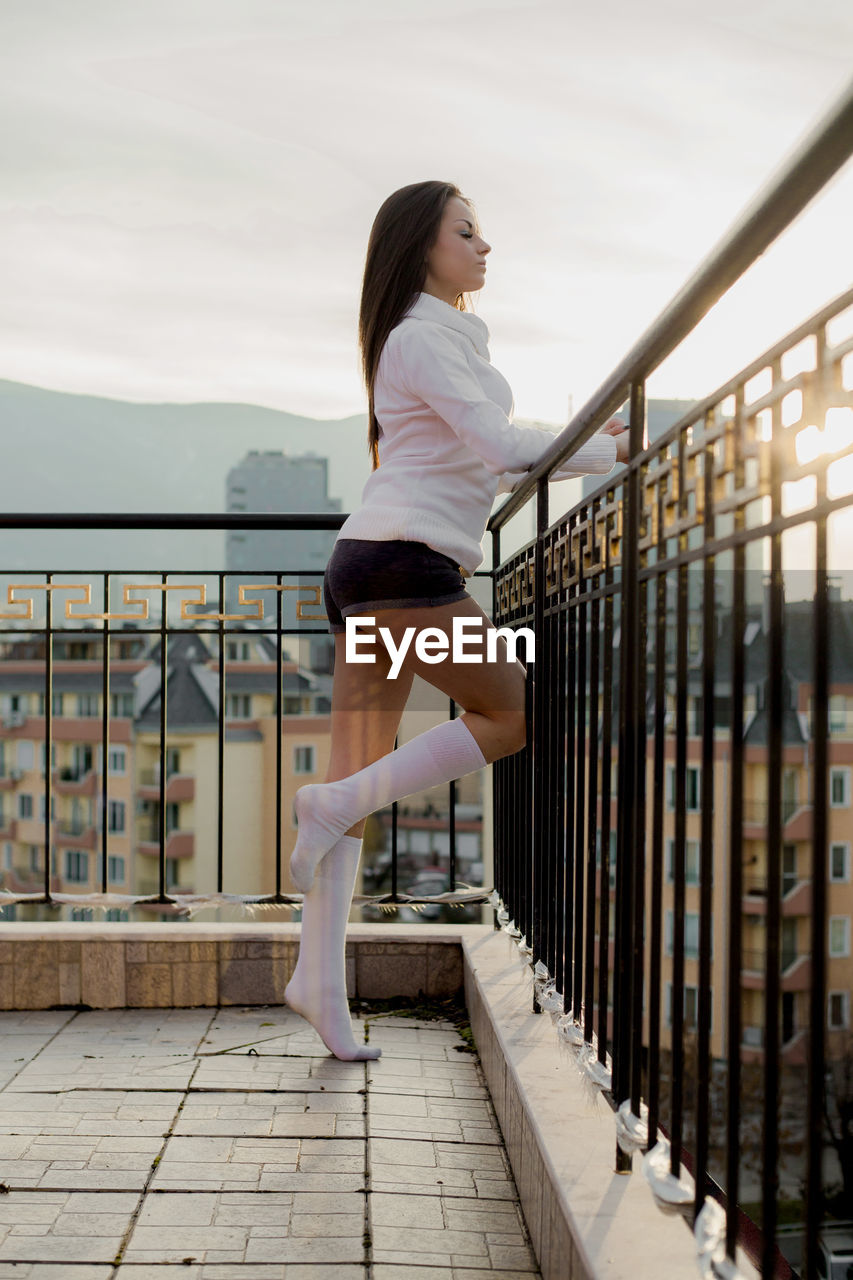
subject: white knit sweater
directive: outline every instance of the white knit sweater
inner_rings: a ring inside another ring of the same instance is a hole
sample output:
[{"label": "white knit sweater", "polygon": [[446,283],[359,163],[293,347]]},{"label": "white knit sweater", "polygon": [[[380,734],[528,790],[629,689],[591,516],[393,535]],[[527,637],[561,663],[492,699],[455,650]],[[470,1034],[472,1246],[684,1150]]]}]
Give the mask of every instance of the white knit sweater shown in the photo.
[{"label": "white knit sweater", "polygon": [[[362,506],[349,516],[339,531],[338,538],[421,541],[447,555],[471,573],[484,559],[481,543],[496,494],[510,491],[554,442],[551,432],[512,424],[513,396],[506,379],[490,364],[487,325],[478,315],[461,311],[430,294],[421,292],[401,322],[390,332],[380,357],[374,389],[374,409],[380,426],[379,464],[363,488]],[[559,479],[610,471],[617,460],[615,436],[597,434],[550,478]]]}]

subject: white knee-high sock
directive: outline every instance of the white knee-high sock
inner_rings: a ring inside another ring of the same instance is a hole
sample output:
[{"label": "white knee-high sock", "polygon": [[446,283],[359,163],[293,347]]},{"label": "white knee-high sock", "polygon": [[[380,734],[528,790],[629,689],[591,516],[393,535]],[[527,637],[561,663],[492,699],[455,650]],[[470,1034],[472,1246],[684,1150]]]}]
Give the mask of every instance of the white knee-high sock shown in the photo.
[{"label": "white knee-high sock", "polygon": [[290,862],[291,879],[298,891],[309,892],[316,866],[346,830],[361,819],[395,801],[417,792],[464,776],[485,766],[486,762],[478,744],[462,719],[455,719],[433,727],[349,777],[331,782],[303,786],[296,794],[294,803],[298,824],[298,837]]},{"label": "white knee-high sock", "polygon": [[293,975],[284,992],[286,1003],[309,1022],[337,1058],[350,1061],[379,1058],[381,1050],[355,1042],[346,991],[345,948],[346,926],[356,879],[361,845],[360,837],[343,836],[328,853],[317,871],[312,889],[304,897],[298,961]]}]

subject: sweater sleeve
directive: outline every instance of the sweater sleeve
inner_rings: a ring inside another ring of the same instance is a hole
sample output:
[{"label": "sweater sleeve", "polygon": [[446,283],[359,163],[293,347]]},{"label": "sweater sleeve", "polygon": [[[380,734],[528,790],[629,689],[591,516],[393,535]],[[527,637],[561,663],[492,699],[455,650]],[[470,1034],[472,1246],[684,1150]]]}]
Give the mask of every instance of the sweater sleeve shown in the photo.
[{"label": "sweater sleeve", "polygon": [[465,445],[481,458],[488,471],[496,475],[511,471],[523,471],[536,461],[552,442],[552,437],[537,428],[521,427],[512,423],[498,404],[488,398],[460,348],[439,326],[420,323],[400,334],[393,346],[393,357],[399,379],[407,390],[425,403],[447,423]]},{"label": "sweater sleeve", "polygon": [[[611,471],[617,460],[615,436],[597,433],[551,474],[550,478],[552,482],[581,476],[587,474],[606,474]],[[530,468],[523,470],[507,471],[500,475],[497,493],[511,492],[526,476]]]}]

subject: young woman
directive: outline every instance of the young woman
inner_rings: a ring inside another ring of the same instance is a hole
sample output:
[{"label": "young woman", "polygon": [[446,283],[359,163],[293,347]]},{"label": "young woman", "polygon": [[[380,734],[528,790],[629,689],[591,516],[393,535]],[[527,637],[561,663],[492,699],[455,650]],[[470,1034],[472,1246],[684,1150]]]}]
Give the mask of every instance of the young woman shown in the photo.
[{"label": "young woman", "polygon": [[[496,493],[510,491],[553,442],[549,433],[512,424],[513,399],[508,383],[489,363],[487,325],[468,309],[466,296],[483,288],[490,245],[482,238],[474,209],[453,184],[430,181],[404,186],[383,202],[372,227],[365,264],[359,330],[369,410],[369,446],[374,464],[359,507],[342,525],[325,573],[325,604],[335,642],[330,763],[325,783],[302,786],[294,799],[299,832],[290,863],[292,883],[304,894],[299,960],[284,999],[312,1024],[334,1056],[347,1060],[379,1057],[380,1050],[355,1042],[346,995],[344,945],[365,817],[395,800],[463,776],[525,745],[525,667],[508,657],[503,637],[492,636],[498,661],[487,661],[486,633],[495,627],[465,588],[465,580],[483,560],[481,542]],[[432,728],[394,751],[395,735],[416,673],[464,707],[463,716]],[[551,477],[555,479],[606,471],[628,456],[628,436],[620,419],[614,419]],[[464,661],[453,661],[452,650],[430,663],[428,647],[411,642],[423,628],[453,644],[454,619],[468,619]],[[346,661],[346,617],[373,618],[373,643],[360,646],[361,661]]]}]

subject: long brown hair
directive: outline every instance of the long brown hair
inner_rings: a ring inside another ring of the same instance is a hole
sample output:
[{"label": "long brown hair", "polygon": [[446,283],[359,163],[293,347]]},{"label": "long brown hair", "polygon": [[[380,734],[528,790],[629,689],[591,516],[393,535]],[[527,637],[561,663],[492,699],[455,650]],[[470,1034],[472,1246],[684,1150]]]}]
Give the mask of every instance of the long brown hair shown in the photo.
[{"label": "long brown hair", "polygon": [[[363,374],[368,396],[368,446],[374,471],[379,465],[378,446],[380,428],[374,412],[374,384],[382,349],[391,330],[399,323],[423,287],[427,272],[426,254],[437,239],[445,205],[450,198],[458,197],[473,207],[455,184],[436,181],[425,181],[404,186],[391,194],[382,204],[372,226],[366,254],[359,318],[359,337]],[[459,294],[455,304],[458,310],[469,310],[465,294]]]}]

